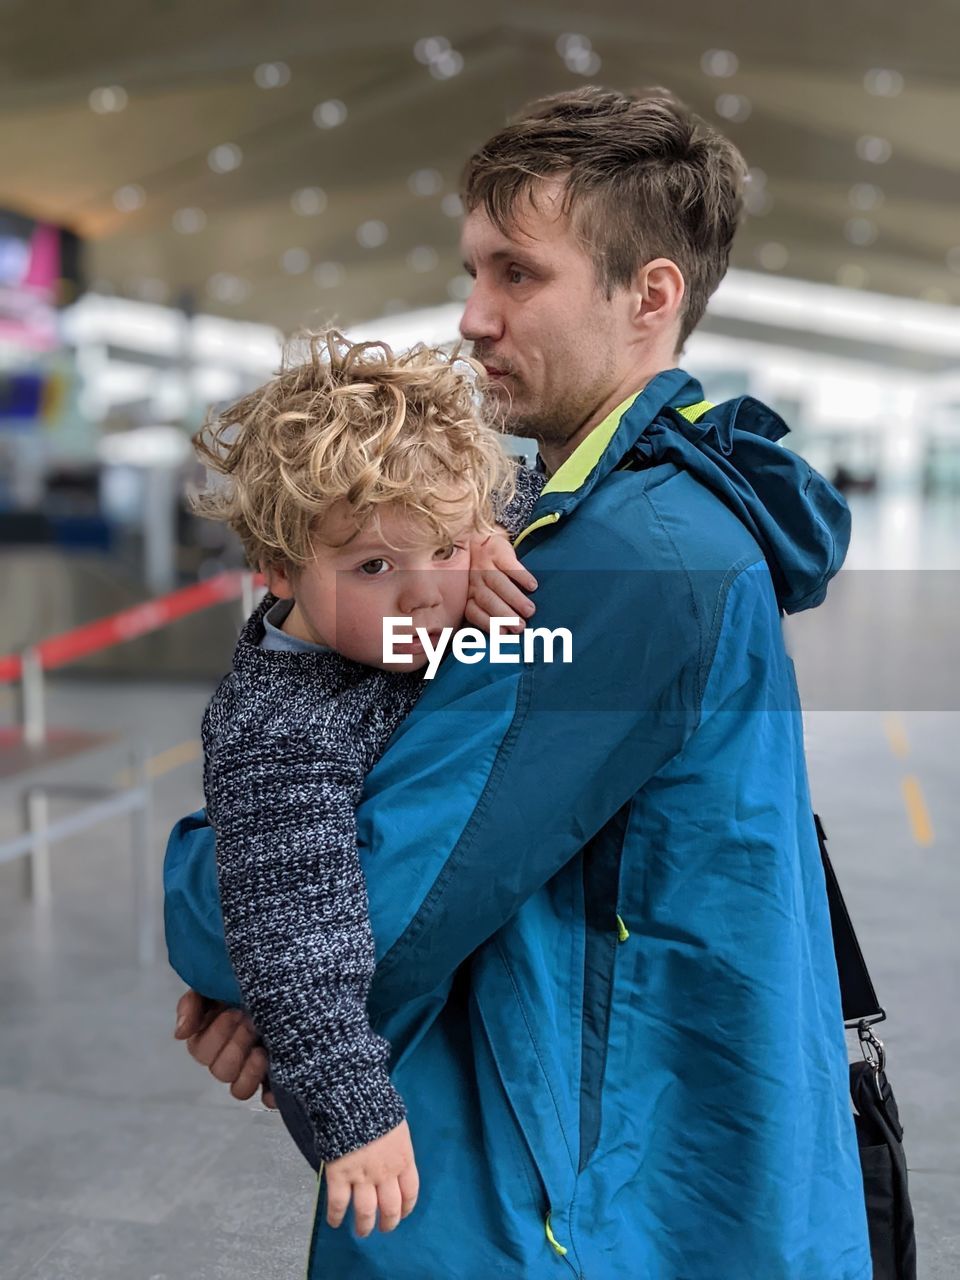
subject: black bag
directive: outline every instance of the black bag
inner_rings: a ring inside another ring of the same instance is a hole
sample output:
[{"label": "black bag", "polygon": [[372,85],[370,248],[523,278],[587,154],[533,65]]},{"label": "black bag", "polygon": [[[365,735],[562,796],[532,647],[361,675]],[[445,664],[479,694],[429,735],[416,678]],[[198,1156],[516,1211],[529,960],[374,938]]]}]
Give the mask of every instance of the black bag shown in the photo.
[{"label": "black bag", "polygon": [[874,1280],[916,1280],[916,1247],[913,1212],[908,1191],[906,1160],[902,1143],[903,1132],[894,1096],[885,1073],[885,1049],[871,1028],[885,1019],[867,969],[826,848],[826,836],[819,816],[814,815],[825,875],[845,1025],[857,1029],[865,1061],[850,1065],[850,1082],[864,1186]]}]

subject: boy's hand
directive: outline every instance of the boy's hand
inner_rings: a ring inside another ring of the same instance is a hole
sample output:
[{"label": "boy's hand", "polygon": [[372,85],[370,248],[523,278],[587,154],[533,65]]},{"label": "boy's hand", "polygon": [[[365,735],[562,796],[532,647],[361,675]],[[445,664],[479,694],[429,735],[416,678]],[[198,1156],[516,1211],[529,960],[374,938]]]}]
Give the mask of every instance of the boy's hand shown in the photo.
[{"label": "boy's hand", "polygon": [[478,539],[471,543],[471,565],[469,594],[465,610],[465,619],[471,625],[489,632],[491,617],[520,617],[519,625],[502,628],[508,632],[521,632],[524,628],[526,619],[533,615],[535,607],[521,588],[530,591],[537,589],[537,581],[524,567],[517,557],[507,532],[499,531],[484,539]]},{"label": "boy's hand", "polygon": [[325,1164],[324,1175],[327,1185],[327,1223],[336,1229],[343,1222],[352,1198],[356,1233],[362,1238],[373,1231],[379,1208],[379,1228],[382,1233],[392,1231],[415,1207],[419,1190],[419,1180],[407,1121],[403,1122],[388,1133],[354,1152]]}]

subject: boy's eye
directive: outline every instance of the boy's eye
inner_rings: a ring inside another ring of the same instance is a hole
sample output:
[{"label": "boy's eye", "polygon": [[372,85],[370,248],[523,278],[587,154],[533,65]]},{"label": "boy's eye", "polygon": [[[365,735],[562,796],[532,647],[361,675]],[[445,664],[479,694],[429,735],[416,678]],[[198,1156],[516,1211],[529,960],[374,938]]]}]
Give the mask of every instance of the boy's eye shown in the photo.
[{"label": "boy's eye", "polygon": [[435,553],[435,558],[441,560],[448,560],[453,558],[457,553],[463,549],[462,545],[458,544],[452,544],[447,547],[438,549]]},{"label": "boy's eye", "polygon": [[527,277],[526,273],[517,267],[511,267],[508,272],[508,279],[511,284],[518,284],[523,282]]},{"label": "boy's eye", "polygon": [[388,562],[382,558],[378,558],[367,561],[360,568],[360,572],[367,576],[381,576],[383,571],[389,568]]}]

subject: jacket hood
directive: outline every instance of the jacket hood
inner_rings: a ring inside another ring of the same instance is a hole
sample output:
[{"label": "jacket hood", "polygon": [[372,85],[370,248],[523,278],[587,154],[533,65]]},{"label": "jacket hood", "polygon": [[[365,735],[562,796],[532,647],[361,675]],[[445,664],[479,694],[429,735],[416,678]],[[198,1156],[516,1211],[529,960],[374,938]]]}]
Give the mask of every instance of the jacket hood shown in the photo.
[{"label": "jacket hood", "polygon": [[[692,474],[725,502],[755,537],[767,561],[781,609],[790,614],[822,603],[829,581],[841,567],[847,551],[851,529],[849,509],[840,494],[803,459],[778,443],[790,430],[777,413],[748,395],[709,407],[691,423],[681,411],[684,404],[694,404],[699,400],[700,386],[690,378],[683,394],[649,421],[636,440],[631,453],[642,463],[671,462]],[[642,411],[640,396],[624,416],[624,426],[635,410]]]}]

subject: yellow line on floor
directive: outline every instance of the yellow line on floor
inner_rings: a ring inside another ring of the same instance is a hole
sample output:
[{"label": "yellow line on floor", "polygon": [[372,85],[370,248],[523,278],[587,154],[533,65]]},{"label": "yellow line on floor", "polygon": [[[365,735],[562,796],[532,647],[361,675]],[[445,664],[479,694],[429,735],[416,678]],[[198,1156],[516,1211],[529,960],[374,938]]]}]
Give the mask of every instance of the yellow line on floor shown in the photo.
[{"label": "yellow line on floor", "polygon": [[[152,757],[147,764],[147,774],[152,781],[182,766],[197,760],[201,756],[202,746],[199,739],[192,739],[167,749]],[[117,774],[115,779],[116,785],[129,786],[131,781],[130,769],[124,769]]]},{"label": "yellow line on floor", "polygon": [[894,755],[901,759],[905,759],[909,754],[909,744],[904,724],[899,715],[892,713],[885,717],[884,726],[888,743]]},{"label": "yellow line on floor", "polygon": [[934,834],[929,814],[919,781],[915,775],[907,775],[902,780],[903,793],[914,838],[920,847],[930,847],[934,841]]}]

